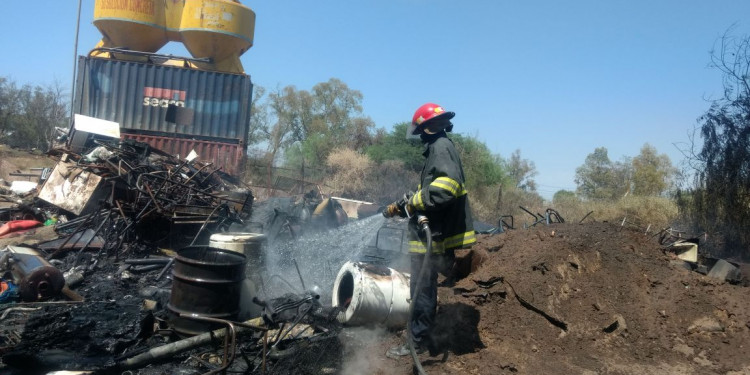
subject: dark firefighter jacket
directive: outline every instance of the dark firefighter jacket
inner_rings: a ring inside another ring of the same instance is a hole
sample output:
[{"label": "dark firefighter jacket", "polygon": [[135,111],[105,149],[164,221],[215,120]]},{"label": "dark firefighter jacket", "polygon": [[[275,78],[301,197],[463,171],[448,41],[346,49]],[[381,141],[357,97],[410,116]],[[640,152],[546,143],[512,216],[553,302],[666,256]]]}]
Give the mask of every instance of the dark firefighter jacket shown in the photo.
[{"label": "dark firefighter jacket", "polygon": [[[428,142],[424,154],[426,160],[421,174],[420,185],[410,200],[410,204],[417,210],[425,214],[429,221],[429,225],[433,235],[433,253],[442,254],[447,250],[471,246],[476,240],[472,217],[465,185],[465,179],[461,161],[453,143],[443,132],[442,135]],[[425,239],[419,239],[415,224],[411,223],[409,233],[409,251],[413,253],[426,253]]]}]

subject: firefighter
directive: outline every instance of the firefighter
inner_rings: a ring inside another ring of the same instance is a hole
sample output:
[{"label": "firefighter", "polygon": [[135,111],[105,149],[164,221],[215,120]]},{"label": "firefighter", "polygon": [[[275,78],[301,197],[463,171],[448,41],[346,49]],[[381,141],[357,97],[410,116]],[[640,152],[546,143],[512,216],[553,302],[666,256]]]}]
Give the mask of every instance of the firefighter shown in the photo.
[{"label": "firefighter", "polygon": [[[409,226],[409,250],[411,254],[411,272],[410,291],[414,304],[413,313],[410,318],[411,333],[417,353],[422,353],[429,350],[431,355],[437,355],[440,351],[436,344],[434,328],[437,305],[437,285],[438,272],[445,273],[453,267],[455,249],[469,247],[476,241],[471,212],[465,185],[465,178],[459,155],[453,143],[446,133],[452,131],[453,125],[450,120],[455,116],[455,112],[446,112],[439,104],[427,103],[418,108],[414,114],[411,125],[408,129],[407,138],[419,137],[425,146],[423,155],[426,159],[420,178],[420,184],[413,194],[407,193],[403,199],[388,206],[384,212],[385,216],[412,216],[418,212],[427,217],[433,237],[432,254],[419,290],[415,290],[426,252],[426,241],[415,220],[411,220]],[[403,345],[390,348],[387,354],[391,358],[410,355],[408,343]]]}]

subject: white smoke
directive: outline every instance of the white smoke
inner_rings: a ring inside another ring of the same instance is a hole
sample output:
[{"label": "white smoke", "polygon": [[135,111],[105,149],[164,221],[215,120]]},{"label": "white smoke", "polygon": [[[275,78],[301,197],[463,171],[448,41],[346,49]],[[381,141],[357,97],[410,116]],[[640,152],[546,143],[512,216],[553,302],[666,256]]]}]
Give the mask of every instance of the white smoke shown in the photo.
[{"label": "white smoke", "polygon": [[[314,285],[321,289],[321,301],[325,306],[330,304],[334,281],[342,265],[349,260],[356,259],[374,237],[383,223],[384,219],[380,214],[353,222],[342,227],[323,232],[311,233],[293,241],[278,244],[268,249],[267,267],[269,277],[276,275],[271,281],[272,285],[266,285],[266,290],[277,296],[277,290],[271,291],[272,288],[282,286],[286,292],[302,292],[302,280],[309,291]],[[293,262],[299,267],[299,275]],[[287,282],[279,282],[280,278]],[[300,273],[303,278],[300,282]],[[291,290],[292,286],[297,290]]]},{"label": "white smoke", "polygon": [[343,354],[343,361],[340,373],[350,375],[368,375],[378,373],[392,373],[394,366],[393,360],[385,357],[385,351],[381,348],[374,345],[384,341],[391,334],[384,328],[374,328],[354,327],[352,328],[346,328],[339,337],[344,349]]}]

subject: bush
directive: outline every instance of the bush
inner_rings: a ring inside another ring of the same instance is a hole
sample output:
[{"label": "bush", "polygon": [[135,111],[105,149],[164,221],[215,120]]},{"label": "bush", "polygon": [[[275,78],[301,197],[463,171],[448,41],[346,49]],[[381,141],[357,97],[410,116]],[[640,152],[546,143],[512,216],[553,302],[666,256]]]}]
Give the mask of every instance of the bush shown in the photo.
[{"label": "bush", "polygon": [[367,156],[350,149],[340,149],[332,152],[329,156],[327,162],[329,173],[326,185],[331,188],[331,194],[353,199],[370,201],[380,204],[388,204],[400,198],[406,192],[416,190],[419,182],[417,173],[407,169],[402,161],[394,160],[387,160],[378,165]]},{"label": "bush", "polygon": [[333,151],[329,155],[326,163],[330,171],[327,184],[331,189],[333,194],[348,198],[357,199],[363,199],[370,189],[374,164],[368,157],[348,148],[344,148]]}]

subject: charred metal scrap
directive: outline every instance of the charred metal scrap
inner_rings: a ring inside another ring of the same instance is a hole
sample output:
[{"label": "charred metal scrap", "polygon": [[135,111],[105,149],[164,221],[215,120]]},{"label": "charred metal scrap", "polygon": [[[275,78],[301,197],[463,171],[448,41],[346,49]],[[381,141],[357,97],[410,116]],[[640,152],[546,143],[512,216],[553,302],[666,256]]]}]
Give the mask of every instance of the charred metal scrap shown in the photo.
[{"label": "charred metal scrap", "polygon": [[[83,231],[90,230],[103,242],[99,249],[100,254],[119,256],[133,249],[133,243],[176,249],[208,238],[211,232],[225,230],[233,223],[240,223],[250,215],[253,199],[251,191],[238,188],[231,177],[223,173],[215,166],[177,159],[146,144],[133,141],[96,141],[96,147],[85,155],[65,154],[39,193],[39,199],[81,216],[57,226],[57,232],[67,234],[66,240],[49,254],[50,259],[58,257],[67,250],[66,245]],[[78,178],[87,173],[86,181],[78,182]],[[83,248],[89,247],[91,243],[84,243]]]},{"label": "charred metal scrap", "polygon": [[[248,223],[254,197],[214,166],[174,158],[143,143],[98,140],[86,153],[62,153],[60,161],[24,212],[31,212],[34,219],[50,225],[34,227],[39,237],[30,242],[31,234],[20,238],[23,245],[0,247],[1,286],[0,316],[0,372],[14,374],[37,373],[58,370],[74,370],[116,373],[135,370],[156,373],[200,372],[293,373],[301,357],[315,358],[337,343],[341,325],[337,319],[340,308],[321,306],[319,291],[294,292],[281,295],[265,289],[261,244],[266,235],[255,234],[248,246],[254,249],[237,251],[207,246],[211,234],[227,230],[232,223]],[[263,295],[265,300],[255,299],[254,309],[247,308],[249,298]]]},{"label": "charred metal scrap", "polygon": [[[4,354],[3,361],[19,373],[38,373],[62,369],[71,370],[95,370],[101,373],[120,373],[149,366],[153,373],[176,373],[178,369],[192,368],[213,373],[228,369],[246,373],[279,373],[294,356],[304,355],[300,352],[335,340],[340,327],[335,318],[335,311],[323,308],[307,295],[288,295],[268,302],[280,308],[271,327],[263,327],[261,318],[244,322],[185,315],[184,318],[218,325],[218,329],[191,336],[178,336],[160,326],[164,324],[149,311],[144,311],[134,304],[131,297],[116,301],[66,305],[59,307],[45,306],[31,313],[18,343]],[[274,314],[269,311],[264,316]]]}]

